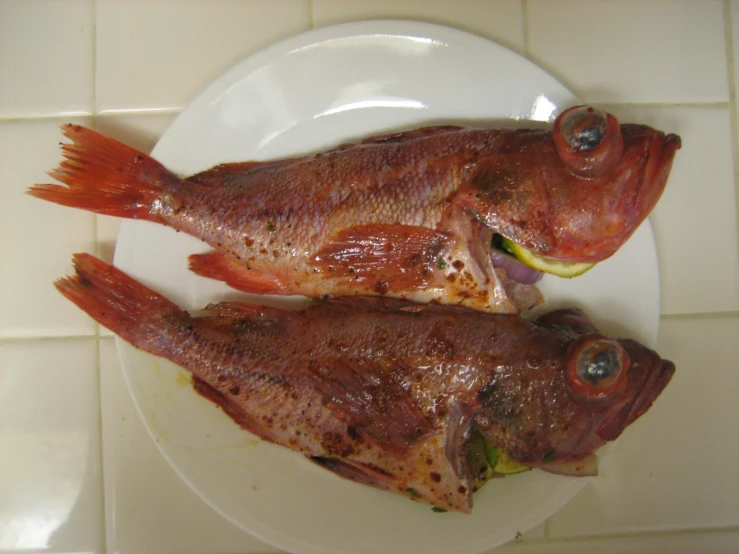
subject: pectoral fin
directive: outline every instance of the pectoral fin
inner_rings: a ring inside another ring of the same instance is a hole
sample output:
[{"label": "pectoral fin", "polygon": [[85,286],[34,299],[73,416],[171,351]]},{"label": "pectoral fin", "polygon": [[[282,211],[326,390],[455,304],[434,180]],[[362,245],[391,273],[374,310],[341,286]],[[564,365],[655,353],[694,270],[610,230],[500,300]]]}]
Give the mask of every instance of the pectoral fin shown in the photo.
[{"label": "pectoral fin", "polygon": [[317,389],[322,395],[327,407],[349,426],[350,432],[373,439],[386,450],[400,456],[419,440],[434,429],[417,406],[411,396],[376,362],[365,360],[352,360],[348,362],[342,361],[312,369],[310,373]]},{"label": "pectoral fin", "polygon": [[449,241],[448,236],[435,230],[419,226],[370,224],[348,228],[337,233],[313,258],[313,265],[323,273],[333,277],[341,277],[352,280],[358,284],[366,283],[373,292],[383,293],[417,289],[426,285],[433,279],[440,255]]}]

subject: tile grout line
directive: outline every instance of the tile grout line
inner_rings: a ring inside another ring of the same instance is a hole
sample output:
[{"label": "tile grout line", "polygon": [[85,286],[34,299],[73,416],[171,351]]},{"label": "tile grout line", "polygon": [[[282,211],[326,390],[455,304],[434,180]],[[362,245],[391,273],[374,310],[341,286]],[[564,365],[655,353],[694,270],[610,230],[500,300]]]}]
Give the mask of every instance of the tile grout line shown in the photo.
[{"label": "tile grout line", "polygon": [[31,336],[33,335],[14,337],[0,337],[0,344],[15,343],[35,341],[42,341],[47,342],[73,340],[89,340],[97,338],[95,334],[89,334],[85,335],[67,335],[45,336]]},{"label": "tile grout line", "polygon": [[[572,543],[592,541],[608,541],[628,538],[632,539],[649,538],[657,538],[671,536],[726,534],[739,532],[739,525],[728,525],[712,527],[669,529],[657,531],[658,530],[633,531],[620,533],[616,532],[597,535],[591,535],[571,537],[556,537],[548,538],[546,542],[557,543]],[[527,542],[543,542],[543,541],[535,539],[531,539]]]},{"label": "tile grout line", "polygon": [[101,534],[102,544],[100,545],[103,553],[107,553],[108,549],[107,514],[106,506],[105,475],[103,437],[102,393],[101,362],[101,344],[99,331],[100,327],[98,323],[97,332],[94,341],[96,376],[96,381],[98,397],[97,410],[98,436],[99,470],[99,482],[101,494],[100,501],[103,504],[100,506],[101,520]]},{"label": "tile grout line", "polygon": [[0,123],[7,124],[29,122],[40,122],[58,120],[66,121],[70,118],[85,118],[96,119],[100,118],[104,119],[125,116],[158,115],[164,115],[177,114],[181,112],[183,108],[139,108],[141,109],[123,110],[110,110],[102,113],[82,112],[68,112],[49,114],[22,116],[4,117],[0,116]]},{"label": "tile grout line", "polygon": [[528,0],[521,0],[522,35],[523,43],[523,55],[527,58],[529,58],[530,41],[529,18],[529,5]]},{"label": "tile grout line", "polygon": [[735,310],[730,311],[720,312],[707,312],[685,313],[663,314],[659,315],[661,319],[672,320],[707,319],[715,319],[730,318],[739,316],[739,311]]},{"label": "tile grout line", "polygon": [[[101,526],[101,552],[105,554],[108,552],[108,534],[105,481],[103,422],[101,362],[101,341],[100,324],[96,322],[95,328],[94,341],[97,396],[98,451],[99,469],[99,482],[101,494],[100,500]],[[97,129],[97,114],[98,110],[97,87],[97,12],[98,4],[97,0],[93,0],[92,5],[92,109],[91,124],[93,129]],[[100,256],[99,237],[99,214],[93,214],[93,249],[96,256]]]},{"label": "tile grout line", "polygon": [[[734,69],[734,52],[733,45],[734,39],[733,35],[731,5],[729,0],[724,0],[723,5],[727,68],[727,75],[729,91],[730,105],[730,127],[732,134],[732,155],[735,193],[735,210],[737,221],[739,221],[739,126],[736,99],[736,86],[735,81],[736,77]],[[736,231],[739,236],[739,224]]]},{"label": "tile grout line", "polygon": [[96,116],[100,118],[109,118],[133,115],[131,116],[154,115],[162,115],[179,114],[186,106],[160,108],[144,108],[118,109],[112,109],[97,113]]},{"label": "tile grout line", "polygon": [[5,117],[0,117],[0,123],[6,124],[10,124],[28,122],[40,122],[56,120],[63,120],[67,121],[71,118],[90,118],[93,114],[90,112],[67,112],[51,114]]},{"label": "tile grout line", "polygon": [[[90,117],[90,121],[92,129],[97,129],[97,89],[96,85],[97,73],[97,0],[93,0],[92,5],[92,17],[93,21],[92,32],[92,59],[93,63],[92,70],[92,80],[91,84],[92,94],[92,113]],[[93,212],[92,245],[92,249],[95,255],[99,257],[98,230],[98,214]],[[96,338],[98,355],[99,349],[100,326],[96,321],[94,337]],[[99,355],[98,357],[98,378],[99,376]]]},{"label": "tile grout line", "polygon": [[92,5],[92,80],[91,84],[92,94],[92,114],[93,118],[97,112],[97,84],[96,86],[97,78],[97,0],[93,0]]},{"label": "tile grout line", "polygon": [[616,102],[607,102],[593,102],[600,107],[607,108],[624,108],[622,109],[635,108],[662,109],[687,108],[727,109],[731,107],[731,101],[697,102]]},{"label": "tile grout line", "polygon": [[[94,120],[130,116],[155,115],[157,116],[179,114],[183,108],[172,108],[142,108],[126,110],[112,110],[100,113],[74,112],[13,117],[0,117],[0,124],[5,124],[40,121],[63,120],[70,118],[89,118]],[[686,108],[727,109],[733,107],[733,103],[727,101],[705,102],[693,102],[593,102],[594,105],[605,108],[627,109],[634,108],[663,109]]]}]

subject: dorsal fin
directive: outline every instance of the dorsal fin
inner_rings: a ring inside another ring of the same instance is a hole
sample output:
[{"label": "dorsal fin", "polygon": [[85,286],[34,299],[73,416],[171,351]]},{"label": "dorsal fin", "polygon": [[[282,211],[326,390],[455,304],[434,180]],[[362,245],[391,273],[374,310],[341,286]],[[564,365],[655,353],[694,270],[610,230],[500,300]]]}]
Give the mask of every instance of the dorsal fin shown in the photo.
[{"label": "dorsal fin", "polygon": [[438,125],[436,126],[428,126],[408,131],[375,136],[363,139],[359,144],[372,143],[378,143],[401,142],[425,137],[442,133],[456,131],[464,127],[451,125]]},{"label": "dorsal fin", "polygon": [[269,164],[274,162],[246,161],[248,162],[228,163],[218,165],[193,175],[185,179],[189,182],[195,183],[202,186],[214,187],[227,186],[232,183],[235,179],[255,169]]},{"label": "dorsal fin", "polygon": [[355,142],[342,144],[334,150],[342,150],[354,147],[358,145],[373,144],[395,143],[407,141],[443,133],[457,131],[465,127],[450,125],[439,125],[435,126],[428,126],[408,131],[398,132],[368,137]]}]

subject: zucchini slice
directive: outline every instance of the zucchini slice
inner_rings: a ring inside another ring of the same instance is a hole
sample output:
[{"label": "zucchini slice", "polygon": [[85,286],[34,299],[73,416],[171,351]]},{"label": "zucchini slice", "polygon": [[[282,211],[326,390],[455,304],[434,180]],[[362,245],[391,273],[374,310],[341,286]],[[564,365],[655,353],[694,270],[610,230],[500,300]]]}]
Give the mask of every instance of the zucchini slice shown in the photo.
[{"label": "zucchini slice", "polygon": [[494,473],[499,474],[508,475],[520,473],[532,469],[532,468],[521,463],[513,459],[504,451],[485,442],[485,452],[488,462]]},{"label": "zucchini slice", "polygon": [[523,263],[537,270],[565,278],[572,278],[583,274],[593,267],[596,263],[588,263],[566,262],[551,259],[534,253],[520,245],[502,237],[503,247],[517,257]]}]

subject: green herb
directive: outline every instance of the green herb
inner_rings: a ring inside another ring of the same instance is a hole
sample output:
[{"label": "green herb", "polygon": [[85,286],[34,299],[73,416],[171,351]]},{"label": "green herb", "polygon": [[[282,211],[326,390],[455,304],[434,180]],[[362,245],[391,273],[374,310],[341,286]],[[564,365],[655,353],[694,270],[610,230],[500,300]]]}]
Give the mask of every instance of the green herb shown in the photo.
[{"label": "green herb", "polygon": [[490,467],[494,469],[497,465],[501,455],[501,451],[495,447],[484,441],[484,451],[488,462]]},{"label": "green herb", "polygon": [[446,513],[447,511],[448,510],[444,509],[434,506],[433,508],[432,506],[432,511],[438,513]]},{"label": "green herb", "polygon": [[438,268],[443,270],[445,268],[446,264],[445,260],[443,258],[439,258],[437,262],[437,264]]},{"label": "green herb", "polygon": [[517,531],[515,538],[517,540],[519,540],[522,536],[521,532],[519,531]]},{"label": "green herb", "polygon": [[410,488],[410,487],[405,490],[414,497],[416,498],[420,498],[420,494],[413,488]]},{"label": "green herb", "polygon": [[275,227],[272,223],[268,223],[267,226],[267,230],[270,232],[275,232],[276,228]]},{"label": "green herb", "polygon": [[556,454],[555,450],[551,450],[543,457],[542,462],[544,463],[548,463],[555,459]]}]

